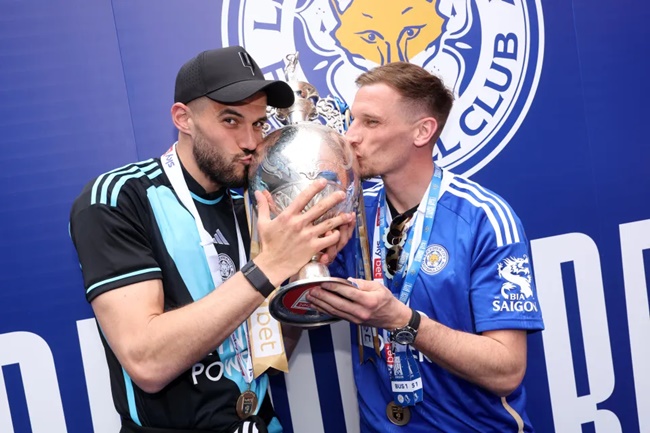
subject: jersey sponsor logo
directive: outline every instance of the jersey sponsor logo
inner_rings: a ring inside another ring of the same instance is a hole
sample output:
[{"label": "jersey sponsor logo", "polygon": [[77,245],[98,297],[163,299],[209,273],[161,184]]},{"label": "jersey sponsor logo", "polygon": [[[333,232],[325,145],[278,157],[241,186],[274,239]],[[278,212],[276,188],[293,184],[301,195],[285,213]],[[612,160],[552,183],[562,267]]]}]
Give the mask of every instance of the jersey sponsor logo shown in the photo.
[{"label": "jersey sponsor logo", "polygon": [[223,253],[219,253],[219,261],[222,281],[225,281],[233,275],[236,271],[234,262],[227,254]]},{"label": "jersey sponsor logo", "polygon": [[497,297],[493,302],[493,311],[524,311],[529,312],[534,311],[538,311],[538,306],[533,296],[531,275],[528,256],[524,254],[522,257],[509,257],[500,262],[497,266],[497,272],[499,277],[505,281],[501,287],[501,297]]},{"label": "jersey sponsor logo", "polygon": [[355,77],[376,66],[396,61],[406,61],[417,64],[442,77],[445,83],[455,93],[456,101],[433,155],[441,165],[469,175],[483,167],[507,145],[525,117],[536,92],[543,63],[544,36],[541,0],[502,0],[486,1],[458,0],[418,0],[394,1],[360,0],[313,0],[301,2],[290,2],[282,0],[231,0],[222,2],[221,36],[223,45],[244,45],[268,78],[284,78],[284,59],[287,54],[299,52],[300,65],[295,71],[297,76],[313,84],[323,96],[329,94],[351,104],[356,90]]},{"label": "jersey sponsor logo", "polygon": [[421,268],[427,275],[435,275],[444,269],[449,261],[449,255],[447,250],[442,245],[434,244],[427,247],[424,258],[422,262]]},{"label": "jersey sponsor logo", "polygon": [[[242,369],[233,351],[227,355],[229,356],[214,360],[213,354],[209,354],[207,358],[193,365],[190,372],[193,384],[197,386],[203,377],[212,382],[220,381],[224,376],[228,379],[237,382],[242,381]],[[248,349],[245,349],[242,355],[245,360],[248,356]]]},{"label": "jersey sponsor logo", "polygon": [[200,362],[194,364],[191,369],[191,375],[193,384],[198,385],[200,379],[203,377],[207,378],[210,382],[218,382],[223,376],[223,370],[224,364],[218,359],[210,358],[213,354],[209,354],[208,358]]},{"label": "jersey sponsor logo", "polygon": [[[217,349],[202,360],[194,364],[190,372],[193,384],[196,385],[200,383],[205,379],[212,382],[219,382],[223,377],[234,382],[242,386],[239,388],[246,387],[243,377],[242,366],[246,364],[246,360],[249,355],[246,334],[246,329],[245,325],[241,325],[234,331],[233,335],[226,339]],[[235,337],[241,346],[239,350],[243,359],[238,360],[236,355],[237,351],[232,339]]]}]

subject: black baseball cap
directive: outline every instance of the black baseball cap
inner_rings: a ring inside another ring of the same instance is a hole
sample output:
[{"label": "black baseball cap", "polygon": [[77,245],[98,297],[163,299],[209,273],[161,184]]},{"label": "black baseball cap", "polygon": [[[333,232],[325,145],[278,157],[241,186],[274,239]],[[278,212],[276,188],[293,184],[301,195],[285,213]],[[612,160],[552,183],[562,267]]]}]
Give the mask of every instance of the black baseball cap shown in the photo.
[{"label": "black baseball cap", "polygon": [[259,91],[266,91],[268,105],[279,108],[288,108],[294,103],[294,93],[290,86],[284,81],[266,80],[259,66],[243,47],[239,46],[228,47],[204,51],[184,64],[179,70],[176,80],[174,101],[186,104],[195,99],[205,96],[215,101],[226,104],[239,102],[246,99]]}]

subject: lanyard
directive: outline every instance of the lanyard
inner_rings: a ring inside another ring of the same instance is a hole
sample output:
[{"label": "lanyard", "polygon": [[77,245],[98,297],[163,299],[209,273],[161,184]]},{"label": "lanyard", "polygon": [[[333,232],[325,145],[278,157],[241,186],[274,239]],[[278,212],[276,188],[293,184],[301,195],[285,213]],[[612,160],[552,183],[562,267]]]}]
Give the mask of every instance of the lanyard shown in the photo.
[{"label": "lanyard", "polygon": [[[391,284],[383,271],[382,274],[382,281],[399,299],[403,303],[408,304],[415,280],[418,274],[432,229],[440,191],[442,170],[436,165],[430,184],[416,213],[414,227],[409,228],[406,234],[407,238],[399,259],[400,268],[394,276]],[[385,235],[389,222],[385,195],[385,191],[383,188],[379,196],[378,217],[375,221],[375,231],[374,238],[373,263],[378,259],[381,254],[381,262],[385,264],[387,248],[385,244]],[[417,250],[413,256],[412,245],[419,243]],[[418,217],[420,213],[424,213],[424,220]]]},{"label": "lanyard", "polygon": [[[419,269],[431,231],[439,194],[442,175],[442,171],[437,165],[429,186],[422,199],[415,216],[415,223],[409,235],[408,251],[402,254],[399,261],[401,265],[399,269],[404,273],[410,268],[406,283],[401,287],[393,282],[392,287],[387,284],[382,264],[385,260],[386,254],[384,242],[385,227],[389,223],[385,209],[385,193],[382,189],[374,219],[375,223],[372,247],[372,276],[373,280],[383,284],[395,291],[406,288],[397,295],[402,302],[408,303],[413,285]],[[360,363],[372,358],[370,354],[366,352],[366,347],[374,350],[378,357],[385,347],[380,347],[378,340],[378,330],[373,327],[359,325],[358,331]],[[405,262],[408,257],[409,263],[413,258],[413,252],[411,247],[412,243],[419,243],[421,247],[418,248],[419,256],[416,261],[409,266]],[[383,334],[384,342],[388,342],[388,333],[384,330]],[[424,214],[425,220],[418,218],[418,214]],[[422,241],[423,230],[426,235]],[[400,281],[404,281],[402,276]]]},{"label": "lanyard", "polygon": [[[398,261],[398,270],[394,276],[391,285],[382,267],[380,272],[375,273],[375,280],[381,278],[382,282],[386,285],[401,302],[408,305],[413,287],[421,265],[432,230],[439,196],[442,175],[442,171],[437,165],[428,188],[421,201],[416,214],[414,224],[406,230],[405,236],[407,236],[403,249]],[[389,343],[388,332],[384,329],[384,353],[394,402],[401,406],[412,406],[423,400],[423,386],[418,364],[409,346],[403,346],[393,343]],[[379,197],[377,218],[375,220],[373,263],[381,256],[381,262],[385,263],[388,244],[385,238],[386,232],[389,225],[385,191],[383,188]],[[418,244],[417,252],[413,253],[412,244]],[[424,214],[424,219],[418,218],[419,214]]]},{"label": "lanyard", "polygon": [[[231,334],[230,339],[234,349],[236,358],[241,372],[244,379],[250,390],[250,385],[254,377],[253,364],[250,357],[250,352],[247,351],[246,357],[243,356],[244,348],[240,349],[239,338],[237,335],[241,327]],[[245,341],[246,341],[246,346],[249,346],[247,337],[246,328],[242,329]]]},{"label": "lanyard", "polygon": [[[174,143],[166,153],[161,156],[161,163],[166,174],[174,190],[178,196],[181,202],[192,215],[194,219],[204,253],[208,264],[215,289],[223,283],[219,259],[219,255],[213,244],[213,238],[205,229],[193,199],[184,178],[178,156],[176,150],[177,143]],[[245,348],[240,351],[236,335],[239,330],[244,333],[241,335],[247,335],[246,321],[230,335],[236,355],[246,382],[250,383],[253,377],[252,372],[253,367],[250,356],[246,356],[246,368],[243,367],[243,361],[241,353]],[[246,261],[246,257],[242,237],[234,208],[233,206],[233,213],[237,234],[240,268]]]}]

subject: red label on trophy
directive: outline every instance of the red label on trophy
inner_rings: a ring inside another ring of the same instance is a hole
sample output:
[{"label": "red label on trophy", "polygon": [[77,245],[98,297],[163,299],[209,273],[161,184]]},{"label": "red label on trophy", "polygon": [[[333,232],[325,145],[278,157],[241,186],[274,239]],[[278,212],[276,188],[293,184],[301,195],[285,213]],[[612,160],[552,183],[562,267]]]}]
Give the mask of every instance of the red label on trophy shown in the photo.
[{"label": "red label on trophy", "polygon": [[293,313],[298,314],[304,314],[308,311],[314,310],[313,306],[307,299],[307,295],[312,288],[318,286],[318,284],[311,284],[298,287],[291,291],[285,293],[282,299],[282,304]]}]

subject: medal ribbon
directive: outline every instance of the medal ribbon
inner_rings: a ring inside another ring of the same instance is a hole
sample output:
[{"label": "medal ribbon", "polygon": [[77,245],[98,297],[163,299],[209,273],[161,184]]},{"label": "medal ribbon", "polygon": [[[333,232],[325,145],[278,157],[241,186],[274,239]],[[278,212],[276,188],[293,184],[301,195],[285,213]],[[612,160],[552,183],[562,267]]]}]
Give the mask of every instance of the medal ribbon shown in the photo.
[{"label": "medal ribbon", "polygon": [[[241,372],[245,382],[248,386],[249,391],[250,389],[250,385],[254,378],[253,365],[250,359],[250,353],[247,353],[246,360],[244,360],[243,354],[244,350],[243,346],[240,350],[239,339],[237,336],[237,331],[230,335],[230,339],[234,349],[236,358]],[[246,342],[246,346],[250,347],[249,346],[248,342]],[[245,332],[243,335],[246,336]]]},{"label": "medal ribbon", "polygon": [[[407,238],[400,256],[398,269],[391,282],[386,276],[380,263],[385,263],[387,244],[385,240],[386,231],[392,218],[387,210],[385,190],[380,193],[375,224],[373,248],[373,279],[383,284],[403,303],[408,305],[414,284],[419,272],[433,226],[440,190],[442,175],[442,170],[436,165],[429,187],[425,193],[416,213],[413,223],[406,233]],[[422,384],[418,366],[410,347],[389,343],[389,336],[387,331],[383,329],[385,359],[392,359],[387,365],[393,393],[396,402],[401,405],[413,405],[422,399]],[[369,327],[361,327],[360,335],[371,334],[378,331]],[[365,345],[367,338],[360,340],[359,344],[362,352]],[[361,359],[363,363],[372,356],[364,353]],[[417,250],[413,251],[412,244],[418,244]],[[420,215],[424,215],[424,220]]]},{"label": "medal ribbon", "polygon": [[[219,259],[219,255],[213,244],[213,238],[205,229],[193,199],[184,178],[178,156],[176,150],[177,143],[174,143],[166,153],[161,156],[161,162],[164,170],[181,202],[192,215],[194,219],[201,241],[201,245],[208,264],[215,289],[223,283]],[[253,370],[253,364],[250,356],[246,356],[246,363],[245,368],[243,365],[244,361],[241,353],[248,348],[243,346],[240,351],[238,347],[236,335],[238,331],[243,332],[247,336],[247,327],[245,321],[231,334],[230,338],[238,358],[238,362],[242,362],[240,366],[247,384],[251,384],[252,378],[248,381],[248,372]],[[237,236],[240,267],[247,262],[243,241],[234,207],[232,207]]]},{"label": "medal ribbon", "polygon": [[[419,206],[415,218],[415,230],[408,229],[406,241],[399,259],[399,265],[391,283],[382,270],[382,283],[396,295],[396,290],[400,290],[398,298],[403,304],[408,304],[415,280],[418,275],[433,225],[440,189],[442,170],[436,165],[433,177],[427,190],[428,194],[424,211],[424,220],[418,217],[421,212],[424,201]],[[391,222],[387,219],[390,213],[386,211],[385,189],[382,189],[379,199],[379,220],[375,228],[375,244],[374,255],[379,251],[381,255],[381,262],[385,263],[387,250],[386,231]],[[414,257],[411,253],[412,246],[416,241],[420,242]]]}]

